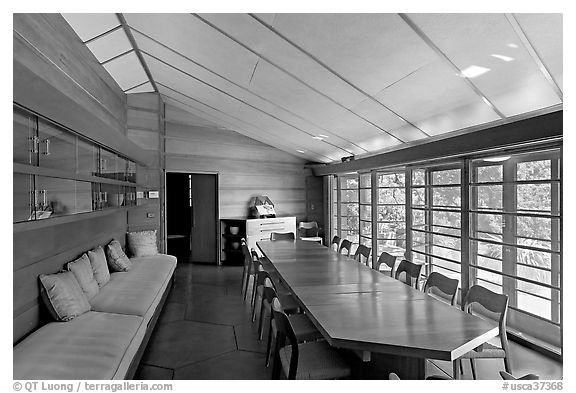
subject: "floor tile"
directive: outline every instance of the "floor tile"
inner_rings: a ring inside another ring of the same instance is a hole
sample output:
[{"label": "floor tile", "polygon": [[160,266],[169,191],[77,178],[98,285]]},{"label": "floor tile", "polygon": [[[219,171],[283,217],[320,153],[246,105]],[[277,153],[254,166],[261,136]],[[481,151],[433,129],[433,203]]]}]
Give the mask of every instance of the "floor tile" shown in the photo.
[{"label": "floor tile", "polygon": [[210,358],[236,349],[236,343],[232,326],[226,326],[187,321],[176,321],[163,324],[158,324],[156,332],[152,336],[147,349],[141,361],[146,364],[169,368],[175,368]]},{"label": "floor tile", "polygon": [[174,375],[174,370],[166,368],[164,368],[143,364],[142,363],[136,372],[134,379],[139,380],[172,380]]},{"label": "floor tile", "polygon": [[173,303],[167,302],[164,307],[160,315],[158,323],[167,323],[171,322],[185,319],[186,304],[178,303]]},{"label": "floor tile", "polygon": [[264,337],[262,341],[258,341],[258,327],[256,322],[254,323],[247,323],[234,326],[235,335],[238,349],[241,350],[264,353],[266,352],[267,340],[267,336]]},{"label": "floor tile", "polygon": [[241,351],[235,351],[219,356],[184,367],[176,369],[174,373],[174,379],[205,380],[258,380],[271,378],[271,368],[264,367],[265,355],[257,353]]}]

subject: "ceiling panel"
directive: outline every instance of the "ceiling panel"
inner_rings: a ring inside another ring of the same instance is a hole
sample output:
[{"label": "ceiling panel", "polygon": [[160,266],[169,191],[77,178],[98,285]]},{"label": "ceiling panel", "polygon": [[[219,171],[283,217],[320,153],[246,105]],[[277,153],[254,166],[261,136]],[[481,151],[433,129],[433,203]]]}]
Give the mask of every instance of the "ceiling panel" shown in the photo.
[{"label": "ceiling panel", "polygon": [[502,112],[507,116],[511,116],[539,109],[560,103],[559,99],[525,48],[504,14],[418,14],[409,16],[424,32],[450,59],[462,72],[473,66],[483,68],[486,72],[471,79],[472,83]]},{"label": "ceiling panel", "polygon": [[147,82],[143,84],[135,87],[126,91],[125,92],[125,93],[130,94],[139,93],[154,92],[154,88],[150,82]]},{"label": "ceiling panel", "polygon": [[180,72],[157,60],[145,54],[143,55],[156,82],[163,84],[184,94],[219,110],[233,115],[240,104],[241,97],[234,98],[211,87],[187,75]]},{"label": "ceiling panel", "polygon": [[263,57],[259,64],[268,61],[307,85],[347,107],[356,104],[366,97],[339,78],[310,57],[268,29],[248,14],[201,14],[200,16],[232,36],[238,41],[250,48]]},{"label": "ceiling panel", "polygon": [[468,85],[453,69],[439,59],[429,64],[380,93],[377,98],[389,106],[429,135],[437,135],[476,124],[480,124],[500,118]]},{"label": "ceiling panel", "polygon": [[[292,154],[304,157],[312,161],[327,162],[332,161],[332,158],[323,156],[310,149],[310,147],[304,144],[298,144],[293,135],[285,130],[277,130],[276,128],[262,129],[255,125],[253,120],[260,115],[251,116],[243,111],[238,111],[241,116],[236,115],[234,116],[218,111],[171,90],[159,85],[159,92],[165,96],[181,102],[180,107],[189,110],[194,114],[214,122],[217,124],[278,148]],[[297,150],[305,151],[305,154],[298,153]],[[269,119],[263,122],[269,122]]]},{"label": "ceiling panel", "polygon": [[279,14],[274,21],[274,28],[293,41],[348,80],[369,94],[372,95],[434,59],[435,55],[403,21],[397,14]]},{"label": "ceiling panel", "polygon": [[166,70],[171,69],[171,71],[178,72],[184,75],[188,75],[190,78],[199,80],[203,82],[208,86],[212,86],[214,90],[222,90],[237,98],[241,99],[247,90],[238,85],[228,81],[217,74],[198,65],[177,52],[155,42],[134,31],[133,35],[139,48],[143,54],[154,57],[157,62],[166,63]]},{"label": "ceiling panel", "polygon": [[428,135],[421,130],[408,123],[403,119],[388,110],[383,110],[382,106],[370,99],[367,99],[351,109],[355,112],[359,114],[404,142],[409,142],[427,137]]},{"label": "ceiling panel", "polygon": [[64,13],[62,15],[73,28],[82,41],[86,41],[92,38],[116,27],[120,25],[118,18],[115,13]]},{"label": "ceiling panel", "polygon": [[117,58],[105,64],[104,67],[116,81],[124,91],[149,80],[137,56],[133,51],[127,54]]},{"label": "ceiling panel", "polygon": [[124,14],[129,25],[163,43],[190,58],[243,86],[247,86],[257,61],[257,57],[220,34],[190,14]]},{"label": "ceiling panel", "polygon": [[118,29],[88,43],[87,46],[101,63],[123,53],[133,49],[131,44],[126,35],[123,29]]},{"label": "ceiling panel", "polygon": [[548,14],[513,14],[517,20],[534,48],[561,89],[563,88],[563,18],[562,14],[546,13]]}]

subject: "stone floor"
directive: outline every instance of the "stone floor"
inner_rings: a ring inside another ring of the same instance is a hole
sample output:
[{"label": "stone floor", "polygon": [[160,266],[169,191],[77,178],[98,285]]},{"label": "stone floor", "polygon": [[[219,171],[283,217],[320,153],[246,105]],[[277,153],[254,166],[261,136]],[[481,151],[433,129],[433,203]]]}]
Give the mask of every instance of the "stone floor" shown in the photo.
[{"label": "stone floor", "polygon": [[[210,379],[219,380],[242,379],[270,379],[272,369],[264,367],[266,343],[257,340],[257,326],[251,322],[251,308],[240,294],[242,267],[229,266],[217,267],[212,265],[178,264],[175,274],[175,283],[144,354],[135,378],[144,380],[181,379],[187,380]],[[538,373],[542,379],[559,379],[562,375],[561,364],[511,342],[512,363],[515,374]],[[483,379],[499,379],[498,370],[503,369],[502,360],[477,360],[478,376]],[[451,373],[450,363],[428,361],[426,371],[427,375]],[[464,379],[471,378],[469,365],[466,361]]]}]

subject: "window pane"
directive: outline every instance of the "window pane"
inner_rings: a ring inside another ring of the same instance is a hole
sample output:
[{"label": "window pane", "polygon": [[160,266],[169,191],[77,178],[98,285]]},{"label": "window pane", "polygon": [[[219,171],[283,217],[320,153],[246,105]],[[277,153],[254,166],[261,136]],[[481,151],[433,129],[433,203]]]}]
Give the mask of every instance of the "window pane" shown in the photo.
[{"label": "window pane", "polygon": [[435,185],[461,184],[460,173],[460,169],[455,169],[451,170],[433,171],[432,174],[432,184]]},{"label": "window pane", "polygon": [[490,186],[475,186],[471,187],[471,193],[476,202],[476,207],[479,209],[502,210],[503,206],[502,204],[503,198],[503,185],[492,185]]},{"label": "window pane", "polygon": [[33,207],[33,196],[32,192],[33,188],[33,179],[31,175],[14,173],[13,176],[13,223],[31,220],[35,218],[33,215],[34,212]]},{"label": "window pane", "polygon": [[405,184],[405,173],[394,173],[388,174],[378,173],[377,177],[378,179],[378,187],[395,187],[404,188]]},{"label": "window pane", "polygon": [[371,205],[361,205],[360,208],[360,215],[361,219],[369,221],[370,219],[371,221]]},{"label": "window pane", "polygon": [[341,193],[341,201],[344,202],[358,202],[358,198],[359,192],[358,190],[342,190]]},{"label": "window pane", "polygon": [[415,169],[417,170],[412,170],[412,185],[424,185],[425,183],[425,170],[421,169]]},{"label": "window pane", "polygon": [[358,189],[358,179],[355,175],[354,177],[340,177],[340,186],[342,190],[347,189]]},{"label": "window pane", "polygon": [[503,167],[500,163],[499,165],[481,166],[476,168],[476,182],[480,183],[487,182],[499,182],[503,181]]},{"label": "window pane", "polygon": [[440,206],[459,207],[461,202],[461,193],[460,188],[454,187],[439,187],[433,189],[433,202],[434,206]]},{"label": "window pane", "polygon": [[517,210],[542,211],[551,212],[551,184],[519,184],[517,187]]},{"label": "window pane", "polygon": [[551,160],[542,160],[538,161],[534,161],[522,162],[518,163],[517,168],[517,180],[546,180],[552,178],[551,173]]},{"label": "window pane", "polygon": [[371,186],[371,174],[369,173],[365,174],[361,174],[360,177],[360,187],[363,188],[370,188]]},{"label": "window pane", "polygon": [[378,216],[377,221],[379,222],[390,221],[394,222],[401,221],[405,221],[405,206],[378,206]]},{"label": "window pane", "polygon": [[425,189],[421,188],[417,188],[419,189],[412,189],[412,205],[417,206],[424,206],[426,201],[425,196]]},{"label": "window pane", "polygon": [[371,202],[371,189],[361,189],[360,192],[360,203],[365,204],[370,204]]},{"label": "window pane", "polygon": [[378,204],[405,204],[405,188],[385,188],[378,190]]}]

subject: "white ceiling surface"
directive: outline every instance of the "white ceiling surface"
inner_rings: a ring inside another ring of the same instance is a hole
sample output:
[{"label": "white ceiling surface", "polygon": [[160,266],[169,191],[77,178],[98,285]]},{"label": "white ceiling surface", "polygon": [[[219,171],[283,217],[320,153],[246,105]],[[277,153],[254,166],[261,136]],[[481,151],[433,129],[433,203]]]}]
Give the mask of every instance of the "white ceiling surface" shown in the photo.
[{"label": "white ceiling surface", "polygon": [[[311,161],[332,162],[349,155],[364,156],[400,147],[405,144],[549,107],[562,103],[562,14],[254,14],[123,14],[127,25],[123,26],[116,14],[63,14],[67,21],[126,93],[150,92],[157,88],[176,118],[200,126],[230,129]],[[150,80],[137,55],[138,50],[151,76]],[[477,76],[468,74],[473,68],[485,72]]]}]

